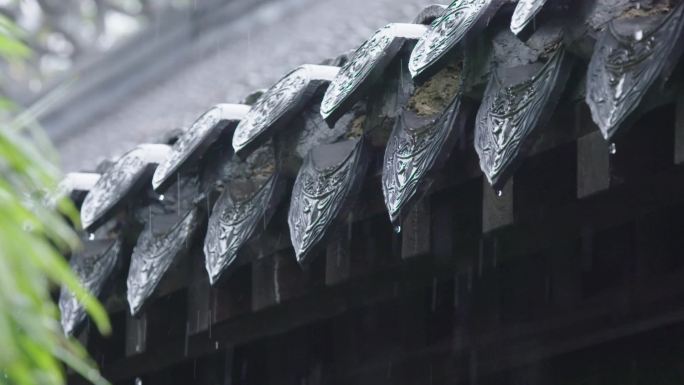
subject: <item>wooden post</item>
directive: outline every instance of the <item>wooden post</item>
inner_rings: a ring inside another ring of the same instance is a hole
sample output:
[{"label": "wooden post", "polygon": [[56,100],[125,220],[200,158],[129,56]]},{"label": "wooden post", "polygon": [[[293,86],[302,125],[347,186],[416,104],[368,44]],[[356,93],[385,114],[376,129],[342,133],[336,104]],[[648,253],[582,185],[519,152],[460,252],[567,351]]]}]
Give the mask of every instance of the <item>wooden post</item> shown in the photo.
[{"label": "wooden post", "polygon": [[[252,279],[252,267],[249,263],[238,268],[229,276],[224,278],[214,287],[210,288],[209,297],[209,317],[212,323],[220,322],[251,311],[252,303],[251,281]],[[211,324],[209,332],[211,339]]]},{"label": "wooden post", "polygon": [[145,352],[147,345],[147,313],[145,311],[137,317],[134,317],[129,314],[126,315],[126,335],[125,352],[127,357]]},{"label": "wooden post", "polygon": [[202,258],[193,258],[192,265],[192,270],[190,284],[188,287],[188,303],[187,314],[188,328],[187,332],[191,335],[207,330],[210,321],[209,306],[209,295],[210,287],[206,271],[202,265]]},{"label": "wooden post", "polygon": [[596,131],[579,138],[577,142],[577,198],[584,198],[599,192],[606,190],[610,187],[611,176],[610,171],[610,145],[606,142],[598,131]]},{"label": "wooden post", "polygon": [[348,229],[340,227],[334,230],[329,239],[326,250],[326,268],[325,285],[330,286],[335,285],[348,279],[350,275],[350,247],[351,235]]},{"label": "wooden post", "polygon": [[431,218],[430,203],[429,199],[421,199],[415,203],[402,223],[402,258],[407,259],[426,255],[430,253],[431,239],[431,230],[430,226]]},{"label": "wooden post", "polygon": [[274,258],[276,257],[267,256],[252,262],[252,310],[257,311],[262,309],[279,303],[280,299],[276,294],[276,268]]},{"label": "wooden post", "polygon": [[433,196],[430,197],[431,201],[430,205],[432,209],[431,222],[431,233],[432,241],[431,250],[437,262],[446,264],[452,262],[454,254],[454,205],[452,200],[441,197]]},{"label": "wooden post", "polygon": [[514,181],[512,177],[500,191],[494,191],[489,184],[487,180],[483,177],[482,206],[482,232],[486,233],[514,223]]},{"label": "wooden post", "polygon": [[684,90],[676,97],[675,112],[675,121],[674,156],[674,160],[675,164],[680,164],[684,163]]},{"label": "wooden post", "polygon": [[552,293],[551,302],[555,307],[566,309],[576,305],[581,298],[581,281],[582,267],[581,256],[576,255],[577,249],[572,241],[565,241],[558,244],[550,250],[551,288]]}]

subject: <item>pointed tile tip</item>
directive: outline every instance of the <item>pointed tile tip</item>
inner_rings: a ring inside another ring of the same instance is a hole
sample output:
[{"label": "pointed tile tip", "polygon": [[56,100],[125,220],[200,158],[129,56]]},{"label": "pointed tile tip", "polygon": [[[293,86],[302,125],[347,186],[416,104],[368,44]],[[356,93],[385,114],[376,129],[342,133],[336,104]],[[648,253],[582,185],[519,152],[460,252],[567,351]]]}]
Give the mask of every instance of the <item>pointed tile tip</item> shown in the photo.
[{"label": "pointed tile tip", "polygon": [[163,192],[161,187],[165,180],[161,178],[153,178],[152,183],[151,181],[152,188],[155,193],[159,194]]},{"label": "pointed tile tip", "polygon": [[130,315],[132,316],[136,316],[139,312],[141,307],[141,302],[137,300],[134,300],[128,297]]},{"label": "pointed tile tip", "polygon": [[69,337],[73,335],[74,326],[72,321],[70,320],[66,321],[63,321],[61,324],[62,329],[65,336]]},{"label": "pointed tile tip", "polygon": [[393,227],[399,226],[401,225],[401,221],[400,219],[401,215],[401,211],[402,210],[398,209],[393,211],[388,210],[388,214],[390,222]]},{"label": "pointed tile tip", "polygon": [[220,277],[220,273],[216,272],[212,272],[210,270],[208,275],[209,279],[209,282],[211,286],[214,286],[216,284]]},{"label": "pointed tile tip", "polygon": [[420,72],[414,69],[411,69],[409,66],[409,71],[412,79],[416,80],[416,79],[420,74]]},{"label": "pointed tile tip", "polygon": [[309,262],[308,254],[307,250],[296,250],[295,252],[295,256],[298,264],[302,267],[304,267],[308,265],[310,261]]}]

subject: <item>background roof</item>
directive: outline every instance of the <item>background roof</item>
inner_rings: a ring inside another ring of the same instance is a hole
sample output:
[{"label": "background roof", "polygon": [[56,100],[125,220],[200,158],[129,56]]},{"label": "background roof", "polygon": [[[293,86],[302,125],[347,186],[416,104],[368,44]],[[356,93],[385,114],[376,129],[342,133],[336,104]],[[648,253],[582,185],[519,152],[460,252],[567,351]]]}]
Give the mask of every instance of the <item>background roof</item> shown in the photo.
[{"label": "background roof", "polygon": [[429,2],[425,0],[234,0],[228,3],[195,10],[186,17],[171,21],[145,32],[79,73],[41,120],[61,155],[64,171],[93,169],[100,160],[117,156],[137,144],[161,137],[169,130],[189,125],[199,114],[215,103],[239,101],[253,90],[267,87],[291,69],[303,63],[316,63],[356,47],[375,30],[389,22],[410,22]]}]

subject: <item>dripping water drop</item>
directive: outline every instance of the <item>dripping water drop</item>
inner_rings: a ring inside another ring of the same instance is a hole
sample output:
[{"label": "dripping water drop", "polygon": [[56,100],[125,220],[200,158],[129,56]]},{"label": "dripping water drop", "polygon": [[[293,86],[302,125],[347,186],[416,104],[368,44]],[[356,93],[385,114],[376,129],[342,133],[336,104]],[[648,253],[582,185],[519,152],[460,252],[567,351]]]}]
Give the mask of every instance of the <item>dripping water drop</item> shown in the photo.
[{"label": "dripping water drop", "polygon": [[616,154],[617,150],[616,148],[616,144],[615,143],[611,143],[609,147],[609,153],[612,155]]},{"label": "dripping water drop", "polygon": [[497,190],[496,193],[497,197],[502,197],[503,195],[503,191],[501,190]]},{"label": "dripping water drop", "polygon": [[89,240],[91,241],[95,239],[95,234],[93,233],[89,233],[88,237],[88,241]]},{"label": "dripping water drop", "polygon": [[136,376],[135,383],[134,381],[135,385],[143,385],[143,382],[141,378],[137,377]]},{"label": "dripping water drop", "polygon": [[638,30],[634,32],[634,37],[636,41],[641,41],[643,37],[643,32],[642,30]]},{"label": "dripping water drop", "polygon": [[164,194],[160,194],[162,195],[159,195],[158,200],[160,201],[164,201],[165,197]]},{"label": "dripping water drop", "polygon": [[396,225],[395,227],[394,225],[394,231],[396,234],[400,234],[402,229],[400,225]]}]

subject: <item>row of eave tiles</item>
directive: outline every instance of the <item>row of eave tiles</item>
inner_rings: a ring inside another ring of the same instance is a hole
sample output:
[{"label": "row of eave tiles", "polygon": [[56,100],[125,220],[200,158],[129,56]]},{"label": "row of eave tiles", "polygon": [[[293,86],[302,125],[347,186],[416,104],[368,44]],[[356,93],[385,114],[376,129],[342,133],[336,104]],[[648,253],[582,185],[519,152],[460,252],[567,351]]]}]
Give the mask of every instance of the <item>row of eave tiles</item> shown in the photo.
[{"label": "row of eave tiles", "polygon": [[[321,82],[329,84],[321,103],[321,116],[331,125],[357,101],[363,98],[369,82],[378,82],[376,74],[381,74],[404,41],[416,42],[408,66],[414,78],[428,77],[445,64],[443,59],[462,49],[462,40],[484,29],[504,0],[457,0],[447,6],[437,8],[440,13],[431,25],[411,24],[391,24],[379,30],[353,53],[342,68],[306,65],[298,68],[273,85],[251,106],[232,105],[219,119],[238,121],[233,138],[233,147],[237,155],[246,156],[273,133],[272,127],[282,127],[298,113],[305,101],[301,100],[312,82]],[[90,191],[81,206],[82,225],[90,233],[112,218],[123,196],[131,196],[132,190],[151,187],[148,180],[143,183],[138,178],[151,176],[137,171],[144,167],[158,165],[152,179],[155,192],[163,192],[179,171],[195,164],[211,142],[210,137],[216,138],[217,120],[207,119],[206,114],[179,137],[174,146],[141,145],[135,149],[138,154],[133,160],[124,155],[100,176],[85,179],[87,186],[72,183],[67,189]],[[662,69],[630,91],[630,97],[638,101],[626,107],[618,104],[611,119],[603,119],[595,101],[587,96],[593,117],[608,141],[620,124],[636,107],[646,91]],[[520,0],[515,8],[511,29],[515,34],[524,31],[547,2],[536,0]],[[83,309],[76,305],[71,294],[63,290],[60,300],[63,326],[69,334],[84,317]],[[670,23],[681,35],[683,4],[663,16],[658,28]],[[96,273],[98,282],[92,282],[92,277],[79,276],[94,295],[99,295],[106,277]],[[604,62],[600,44],[596,44],[590,66]],[[535,127],[514,127],[525,136]],[[671,55],[674,49],[672,44],[659,52],[664,55]],[[492,182],[492,170],[482,164],[485,174]],[[606,90],[616,93],[621,91],[610,85],[601,86]],[[640,44],[641,35],[624,44]],[[511,153],[521,157],[516,147]],[[131,306],[131,312],[135,313],[140,308]],[[414,189],[407,193],[412,196],[418,192]],[[161,279],[164,271],[154,274]],[[620,95],[612,94],[617,103]],[[145,296],[150,296],[153,290],[147,290]],[[477,127],[476,129],[494,129],[491,127]],[[276,96],[285,99],[274,102]],[[414,175],[419,181],[424,175]],[[334,218],[327,218],[329,226]],[[72,257],[72,265],[79,262]],[[603,35],[611,33],[605,28]],[[158,281],[150,283],[156,287]],[[533,126],[539,122],[533,119]]]}]

